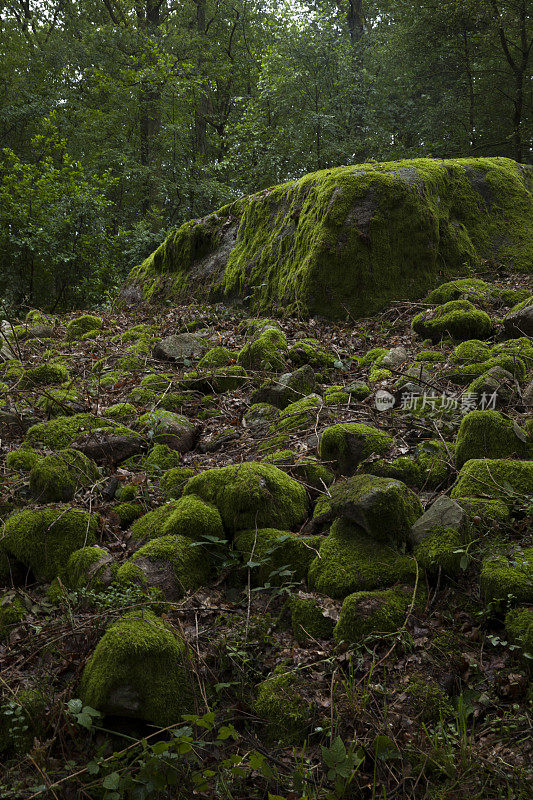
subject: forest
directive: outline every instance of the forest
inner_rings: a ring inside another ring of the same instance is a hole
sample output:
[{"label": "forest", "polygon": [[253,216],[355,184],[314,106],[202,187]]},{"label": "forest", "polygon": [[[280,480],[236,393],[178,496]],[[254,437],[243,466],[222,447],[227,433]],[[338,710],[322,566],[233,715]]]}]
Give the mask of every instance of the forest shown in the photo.
[{"label": "forest", "polygon": [[0,800],[532,800],[533,783],[533,15],[527,0],[6,0],[0,8]]},{"label": "forest", "polygon": [[155,249],[169,231],[245,195],[320,169],[343,165],[418,157],[503,156],[528,164],[532,157],[533,100],[531,80],[532,22],[527,0],[390,0],[380,3],[352,0],[300,3],[210,0],[175,2],[168,0],[13,0],[3,3],[0,18],[0,237],[0,291],[4,304],[46,305],[50,310],[91,304],[115,291],[127,272]]}]

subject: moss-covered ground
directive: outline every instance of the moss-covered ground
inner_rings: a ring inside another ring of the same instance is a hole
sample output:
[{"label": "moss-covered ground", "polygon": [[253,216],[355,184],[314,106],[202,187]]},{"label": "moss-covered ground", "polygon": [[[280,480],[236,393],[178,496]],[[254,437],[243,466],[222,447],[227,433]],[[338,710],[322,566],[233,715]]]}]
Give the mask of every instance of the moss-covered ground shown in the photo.
[{"label": "moss-covered ground", "polygon": [[[525,276],[500,276],[446,287],[427,301],[395,303],[379,315],[345,323],[291,316],[250,323],[247,313],[220,305],[147,306],[57,317],[53,341],[21,340],[15,358],[0,365],[0,797],[9,800],[131,799],[316,800],[399,798],[418,800],[529,800],[533,790],[532,700],[533,478],[531,409],[523,402],[533,375],[526,342],[505,339],[501,319],[529,290]],[[450,495],[467,514],[458,534],[449,519],[438,518],[425,541],[414,546],[392,500],[373,491],[392,478],[405,484],[415,517],[442,495]],[[423,339],[412,327],[413,319],[427,308],[466,299],[491,319],[483,335]],[[479,417],[482,398],[473,398],[457,371],[504,355],[517,359],[509,393]],[[257,398],[265,384],[274,400],[281,376],[307,365],[314,371],[311,400],[288,410]],[[160,338],[190,331],[208,332],[209,344],[202,355],[182,363],[156,360],[151,351]],[[159,442],[155,410],[181,415],[202,430],[181,452]],[[69,498],[36,492],[36,476],[63,455],[82,448],[85,457],[69,461]],[[266,357],[246,360],[244,380],[192,385],[185,373],[231,370],[271,330]],[[24,378],[45,364],[62,365],[53,386]],[[96,440],[119,434],[128,450],[85,451]],[[406,361],[382,371],[379,363],[391,348],[405,347]],[[333,449],[324,430],[373,432],[345,438]],[[170,597],[169,574],[176,581],[178,559],[181,592]],[[347,492],[342,483],[369,486],[365,493]],[[142,344],[132,360],[125,351],[130,343]]]}]

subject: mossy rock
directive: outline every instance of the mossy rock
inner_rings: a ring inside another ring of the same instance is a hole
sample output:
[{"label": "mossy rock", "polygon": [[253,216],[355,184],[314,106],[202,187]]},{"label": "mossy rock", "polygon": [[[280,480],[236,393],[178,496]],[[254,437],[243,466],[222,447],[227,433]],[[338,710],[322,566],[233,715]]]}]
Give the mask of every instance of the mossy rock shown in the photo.
[{"label": "mossy rock", "polygon": [[371,394],[371,390],[365,382],[359,381],[355,381],[345,387],[346,391],[353,397],[357,400],[361,401],[367,398]]},{"label": "mossy rock", "polygon": [[417,334],[436,342],[448,335],[457,340],[482,339],[490,336],[492,329],[492,322],[487,313],[474,307],[469,301],[458,300],[450,302],[433,309],[428,309],[416,315],[412,322],[412,328]]},{"label": "mossy rock", "polygon": [[531,662],[533,658],[533,608],[516,608],[507,612],[505,619],[505,628],[510,641],[520,647],[524,655]]},{"label": "mossy rock", "polygon": [[69,380],[69,373],[67,369],[63,364],[55,363],[48,363],[39,365],[25,370],[20,379],[19,385],[21,389],[28,389],[40,386],[50,386],[64,383]]},{"label": "mossy rock", "polygon": [[175,467],[164,472],[159,482],[159,488],[165,500],[178,499],[183,494],[183,490],[188,480],[193,477],[196,473],[194,469],[182,467]]},{"label": "mossy rock", "polygon": [[352,475],[359,464],[371,455],[387,453],[393,443],[392,437],[386,432],[371,426],[359,423],[342,423],[324,429],[320,439],[319,451],[321,459],[329,464],[337,472],[342,475]]},{"label": "mossy rock", "polygon": [[195,446],[200,432],[200,426],[183,415],[161,409],[155,409],[142,415],[138,421],[138,428],[147,435],[154,444],[164,444],[179,452],[187,452]]},{"label": "mossy rock", "polygon": [[102,637],[84,669],[80,686],[80,693],[83,703],[104,713],[139,719],[161,727],[181,722],[181,714],[194,711],[193,688],[187,669],[186,645],[177,632],[166,622],[158,618],[151,612],[146,610],[132,612],[111,625]]},{"label": "mossy rock", "polygon": [[42,455],[30,447],[23,447],[23,448],[12,450],[6,454],[6,468],[9,470],[25,473],[29,473],[32,469],[43,457]]},{"label": "mossy rock", "polygon": [[302,481],[306,488],[322,491],[333,483],[335,479],[334,473],[315,459],[308,457],[302,457],[294,462],[294,458],[290,471],[297,479]]},{"label": "mossy rock", "polygon": [[213,368],[218,368],[227,366],[235,361],[236,355],[223,346],[218,346],[209,350],[199,361],[197,366],[199,370]]},{"label": "mossy rock", "polygon": [[271,309],[294,309],[305,315],[320,315],[332,318],[368,316],[392,300],[418,298],[434,286],[443,267],[449,279],[465,273],[465,264],[476,268],[485,257],[529,273],[531,269],[531,196],[523,170],[513,161],[502,158],[417,159],[377,164],[361,164],[320,171],[241,199],[199,220],[186,222],[128,276],[128,285],[140,286],[145,299],[169,298],[243,300],[263,314]]},{"label": "mossy rock", "polygon": [[95,544],[99,520],[97,515],[66,507],[52,507],[48,506],[38,509],[28,509],[13,514],[6,520],[2,545],[6,551],[32,571],[36,578],[50,581],[63,571],[71,554],[82,547]]},{"label": "mossy rock", "polygon": [[241,554],[246,564],[251,570],[251,578],[254,586],[278,586],[290,582],[298,582],[306,577],[309,566],[317,554],[322,537],[316,536],[302,536],[292,533],[269,528],[240,531],[235,534],[234,543],[236,551]]},{"label": "mossy rock", "polygon": [[210,469],[191,478],[185,486],[184,495],[197,495],[207,502],[217,507],[221,515],[225,529],[230,532],[257,527],[274,527],[283,531],[299,525],[306,519],[308,504],[306,492],[304,487],[275,466],[253,462],[243,463],[220,468]]},{"label": "mossy rock", "polygon": [[441,362],[446,360],[445,354],[440,351],[430,350],[420,350],[417,354],[414,361],[421,362],[436,363]]},{"label": "mossy rock", "polygon": [[420,566],[431,575],[437,575],[441,569],[444,575],[454,577],[459,574],[462,554],[460,550],[464,547],[465,539],[464,534],[455,528],[435,525],[420,543],[414,548],[414,555]]},{"label": "mossy rock", "polygon": [[102,591],[111,583],[116,573],[116,566],[110,553],[102,547],[96,546],[85,546],[71,554],[61,577],[67,587],[74,589],[90,588],[95,591]]},{"label": "mossy rock", "polygon": [[309,395],[309,396],[290,404],[280,412],[279,416],[269,429],[269,433],[273,435],[285,432],[300,431],[316,427],[318,417],[323,406],[323,402],[321,396],[314,394]]},{"label": "mossy rock", "polygon": [[319,603],[316,599],[304,598],[297,596],[292,596],[289,604],[291,616],[291,622],[293,633],[297,641],[301,644],[307,642],[311,639],[331,639],[335,622],[331,617],[325,615]]},{"label": "mossy rock", "polygon": [[29,476],[31,493],[34,499],[41,503],[65,502],[72,499],[79,489],[88,487],[96,483],[100,478],[100,474],[94,462],[82,453],[76,450],[67,448],[51,455],[38,459],[32,468]]},{"label": "mossy rock", "polygon": [[393,633],[401,628],[413,600],[414,589],[410,586],[399,586],[382,591],[360,591],[350,594],[344,599],[339,620],[335,626],[333,634],[337,643],[343,641],[352,645],[360,645],[368,635]]},{"label": "mossy rock", "polygon": [[517,391],[516,382],[513,374],[499,366],[494,366],[472,381],[468,386],[466,390],[465,395],[472,397],[478,402],[485,403],[489,408],[498,406],[509,403],[513,396]]},{"label": "mossy rock", "polygon": [[326,387],[324,394],[324,401],[325,405],[344,405],[348,403],[350,399],[350,393],[344,389],[344,387],[340,385]]},{"label": "mossy rock", "polygon": [[462,467],[468,460],[486,457],[493,459],[512,457],[523,459],[533,458],[533,442],[522,429],[510,420],[495,410],[476,410],[470,412],[463,417],[455,444],[455,461],[458,468]]},{"label": "mossy rock", "polygon": [[395,548],[370,538],[361,528],[345,520],[340,519],[335,521],[328,536],[323,540],[319,550],[319,555],[312,562],[309,569],[308,582],[310,588],[336,599],[341,599],[354,592],[385,588],[399,582],[408,583],[416,577],[416,564],[412,558],[402,554]]},{"label": "mossy rock", "polygon": [[452,353],[452,360],[458,363],[466,363],[470,364],[483,362],[491,358],[492,350],[490,346],[485,342],[475,339],[463,341],[455,347]]},{"label": "mossy rock", "polygon": [[60,416],[72,414],[82,411],[87,405],[81,402],[77,391],[72,389],[58,388],[48,388],[48,390],[37,399],[36,406],[44,411],[50,417]]},{"label": "mossy rock", "polygon": [[175,601],[180,599],[189,591],[193,591],[208,584],[214,575],[215,562],[214,558],[221,549],[212,544],[208,547],[195,546],[189,537],[178,535],[161,535],[139,548],[116,572],[116,583],[121,584],[137,584],[144,588],[154,588],[160,591],[166,600]]},{"label": "mossy rock", "polygon": [[173,505],[173,509],[163,524],[162,529],[162,535],[178,535],[195,540],[216,541],[225,539],[223,526],[221,517],[216,507],[205,502],[200,498],[194,495],[185,495],[176,500]]},{"label": "mossy rock", "polygon": [[291,373],[285,373],[278,377],[266,380],[252,396],[252,404],[269,404],[283,410],[290,404],[298,401],[318,391],[317,379],[314,371],[310,365],[305,365]]},{"label": "mossy rock", "polygon": [[427,302],[441,305],[454,300],[465,299],[470,301],[476,305],[485,306],[489,306],[496,302],[501,303],[504,297],[508,300],[514,295],[507,295],[505,291],[478,278],[459,278],[459,279],[441,284],[438,288],[434,289],[426,298]]},{"label": "mossy rock", "polygon": [[513,552],[507,555],[487,555],[483,560],[480,575],[480,589],[482,597],[486,603],[501,603],[505,604],[528,603],[533,603],[533,547],[523,549],[517,546]]},{"label": "mossy rock", "polygon": [[143,459],[143,467],[151,474],[159,474],[163,472],[179,466],[180,455],[165,444],[157,444],[152,449]]},{"label": "mossy rock", "polygon": [[131,502],[123,502],[113,507],[113,513],[118,517],[121,528],[125,529],[128,528],[145,513],[141,503]]},{"label": "mossy rock", "polygon": [[289,356],[293,364],[300,366],[307,364],[316,369],[333,369],[336,358],[333,354],[327,353],[322,344],[317,339],[311,338],[305,338],[296,341],[289,350]]},{"label": "mossy rock", "polygon": [[27,614],[28,610],[22,598],[13,591],[9,591],[0,596],[0,643],[7,638],[12,628],[21,622]]},{"label": "mossy rock", "polygon": [[466,512],[471,520],[476,520],[476,524],[482,528],[498,527],[502,524],[508,523],[510,519],[510,511],[508,505],[501,500],[495,499],[472,497],[461,497],[456,500]]},{"label": "mossy rock", "polygon": [[467,385],[477,378],[484,375],[490,371],[497,367],[508,372],[519,381],[524,379],[526,375],[526,369],[524,361],[519,357],[507,354],[492,357],[485,361],[445,369],[443,373],[444,378],[453,382],[458,385]]},{"label": "mossy rock", "polygon": [[403,483],[394,479],[362,474],[338,482],[330,488],[329,514],[334,517],[344,517],[359,526],[371,539],[395,545],[403,544],[407,541],[413,524],[422,515],[423,510],[418,496]]},{"label": "mossy rock", "polygon": [[532,494],[533,480],[533,462],[524,460],[486,459],[481,458],[468,460],[461,469],[458,480],[451,493],[451,497],[455,499],[478,497],[500,500],[511,506],[521,502]]},{"label": "mossy rock", "polygon": [[137,416],[137,409],[130,402],[122,402],[120,403],[114,404],[105,409],[104,413],[106,417],[123,422],[129,422]]},{"label": "mossy rock", "polygon": [[88,413],[82,413],[69,416],[59,416],[46,422],[36,424],[30,427],[26,434],[25,441],[31,445],[52,450],[57,450],[69,447],[75,439],[83,433],[93,432],[99,429],[112,429],[115,433],[140,437],[137,433],[114,422]]},{"label": "mossy rock", "polygon": [[85,314],[74,319],[69,322],[66,327],[66,336],[67,340],[73,340],[81,338],[82,335],[90,331],[99,330],[103,327],[103,320],[95,315]]},{"label": "mossy rock", "polygon": [[284,746],[303,744],[309,728],[312,714],[311,707],[299,690],[299,681],[296,673],[278,668],[274,673],[257,686],[257,695],[254,705],[254,713],[265,721],[265,737],[270,743],[278,742]]},{"label": "mossy rock", "polygon": [[416,463],[413,459],[407,456],[402,456],[388,462],[381,459],[371,463],[365,467],[365,471],[369,473],[377,476],[394,478],[401,481],[410,486],[419,487],[422,483],[422,473],[420,465]]},{"label": "mossy rock", "polygon": [[279,371],[284,368],[288,352],[286,335],[275,325],[264,327],[258,337],[246,343],[237,356],[237,364],[246,369],[259,370]]},{"label": "mossy rock", "polygon": [[131,529],[132,539],[142,542],[163,535],[162,530],[165,522],[176,507],[176,501],[169,501],[161,506],[143,515],[134,522]]}]

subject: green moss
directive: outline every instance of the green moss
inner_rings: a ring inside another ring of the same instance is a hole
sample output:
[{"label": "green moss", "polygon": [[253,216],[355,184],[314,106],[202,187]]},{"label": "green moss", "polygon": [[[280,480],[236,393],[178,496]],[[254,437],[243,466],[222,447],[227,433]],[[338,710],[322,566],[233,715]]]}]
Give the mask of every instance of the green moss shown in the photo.
[{"label": "green moss", "polygon": [[6,521],[2,543],[3,548],[23,564],[32,570],[36,578],[50,581],[62,572],[72,552],[84,546],[94,545],[99,521],[97,515],[66,507],[45,507],[37,510],[28,509],[11,515]]},{"label": "green moss", "polygon": [[145,514],[134,522],[131,529],[132,539],[142,541],[158,537],[162,535],[162,529],[165,522],[176,507],[176,501],[170,501],[152,511]]},{"label": "green moss", "polygon": [[192,689],[186,666],[187,660],[185,643],[169,624],[148,611],[137,611],[129,614],[110,626],[98,644],[84,670],[80,687],[80,695],[84,703],[105,713],[138,718],[159,726],[165,726],[182,721],[180,715],[194,710]]},{"label": "green moss", "polygon": [[114,369],[116,370],[111,370],[100,376],[99,381],[100,385],[104,388],[111,388],[117,384],[124,376],[124,372]]},{"label": "green moss", "polygon": [[456,576],[460,569],[461,553],[459,551],[464,545],[464,535],[455,528],[447,528],[443,526],[434,526],[430,532],[414,550],[414,555],[421,567],[425,569],[428,573],[433,575],[438,573],[439,569],[447,576]]},{"label": "green moss", "polygon": [[6,456],[6,466],[8,470],[11,470],[24,473],[29,473],[39,460],[41,460],[43,456],[32,448],[20,448],[9,452]]},{"label": "green moss", "polygon": [[300,366],[308,364],[317,369],[329,369],[333,368],[335,360],[335,356],[326,352],[323,346],[317,339],[311,338],[305,338],[295,342],[289,350],[289,356],[293,364]]},{"label": "green moss", "polygon": [[532,494],[533,490],[533,462],[527,461],[511,461],[507,460],[471,459],[465,463],[460,472],[458,481],[451,493],[452,498],[484,497],[504,501],[508,506]]},{"label": "green moss", "polygon": [[79,339],[84,334],[93,330],[100,330],[103,325],[103,320],[99,317],[89,314],[85,314],[74,319],[69,322],[66,327],[66,336],[67,340]]},{"label": "green moss", "polygon": [[394,632],[400,628],[404,622],[413,597],[413,588],[401,586],[383,591],[360,591],[350,594],[344,599],[339,620],[335,626],[333,634],[336,642],[342,641],[355,645],[361,644],[368,635]]},{"label": "green moss", "polygon": [[235,361],[236,355],[223,346],[218,346],[209,350],[198,362],[198,369],[207,369],[227,366]]},{"label": "green moss", "polygon": [[345,387],[352,397],[360,401],[366,399],[371,393],[370,389],[366,383],[357,381]]},{"label": "green moss", "polygon": [[425,675],[416,676],[415,674],[403,689],[407,696],[413,712],[417,717],[426,722],[437,722],[442,719],[444,720],[454,716],[454,709],[446,693],[440,685],[433,679]]},{"label": "green moss", "polygon": [[421,468],[412,458],[406,456],[397,458],[390,462],[380,460],[373,462],[366,467],[366,471],[371,474],[384,477],[389,477],[400,480],[409,485],[414,486],[419,486],[423,483]]},{"label": "green moss", "polygon": [[21,598],[12,592],[7,592],[0,597],[0,643],[7,638],[12,628],[18,624],[26,615],[28,611]]},{"label": "green moss", "polygon": [[277,326],[267,328],[255,339],[246,343],[237,356],[237,363],[244,368],[254,370],[265,370],[278,371],[284,369],[287,352],[287,340],[285,335]]},{"label": "green moss", "polygon": [[131,404],[127,402],[122,402],[110,406],[104,410],[104,416],[121,421],[126,422],[135,418],[137,414],[136,408]]},{"label": "green moss", "polygon": [[135,403],[141,405],[148,406],[155,402],[157,395],[152,389],[144,388],[138,386],[133,388],[127,397],[127,403]]},{"label": "green moss", "polygon": [[274,466],[253,462],[244,463],[205,471],[191,478],[185,486],[184,495],[194,494],[217,507],[221,515],[224,526],[227,531],[243,530],[253,527],[275,527],[279,529],[289,529],[302,523],[307,515],[307,496],[303,486]]},{"label": "green moss", "polygon": [[280,412],[279,416],[269,429],[269,433],[273,435],[285,432],[300,430],[304,430],[310,427],[314,428],[316,425],[317,417],[323,405],[322,398],[314,393],[310,395],[290,404]]},{"label": "green moss", "polygon": [[157,331],[154,326],[147,324],[138,324],[111,339],[112,342],[123,342],[136,341],[140,339],[145,339],[154,336]]},{"label": "green moss", "polygon": [[143,461],[143,465],[149,474],[157,474],[162,472],[179,466],[180,455],[165,444],[158,444],[153,447]]},{"label": "green moss", "polygon": [[499,367],[507,371],[519,380],[523,380],[526,375],[526,370],[524,362],[521,358],[511,355],[499,355],[482,362],[464,365],[453,368],[449,368],[444,371],[443,377],[459,385],[468,385],[472,380],[485,374],[495,367]]},{"label": "green moss", "polygon": [[280,668],[258,686],[258,691],[254,706],[254,713],[265,721],[265,734],[268,741],[273,742],[278,742],[284,746],[302,744],[305,738],[311,715],[309,703],[305,700],[298,689],[298,679],[296,674],[292,672],[285,672]]},{"label": "green moss", "polygon": [[140,382],[140,387],[150,389],[156,392],[160,392],[162,393],[168,390],[172,383],[172,376],[160,373],[150,373],[142,378]]},{"label": "green moss", "polygon": [[454,300],[463,299],[468,300],[477,305],[490,305],[496,301],[501,301],[503,291],[498,287],[487,283],[481,279],[473,278],[459,278],[459,279],[449,282],[443,284],[431,292],[426,299],[429,303],[438,304],[443,304]]},{"label": "green moss", "polygon": [[108,420],[86,413],[69,416],[59,416],[50,421],[36,424],[30,427],[26,435],[26,442],[31,445],[52,450],[57,450],[68,447],[77,437],[86,432],[90,432],[100,429],[111,429],[118,434],[139,437],[139,434],[130,429]]},{"label": "green moss", "polygon": [[530,661],[533,657],[533,608],[516,608],[507,612],[505,619],[505,625],[508,636],[511,642],[518,645]]},{"label": "green moss", "polygon": [[304,457],[294,463],[294,456],[293,458],[293,465],[291,468],[291,472],[295,477],[303,482],[306,487],[314,489],[323,490],[334,482],[335,477],[333,472],[314,459]]},{"label": "green moss", "polygon": [[[72,589],[90,588],[96,591],[104,589],[109,583],[116,569],[115,565],[111,566],[112,561],[109,552],[98,546],[84,546],[70,555],[62,576],[65,585]],[[106,572],[108,575],[106,580]]]},{"label": "green moss", "polygon": [[220,540],[224,538],[224,533],[221,516],[216,508],[194,495],[187,495],[180,498],[173,504],[174,508],[162,526],[162,535],[180,535],[191,539]]},{"label": "green moss", "polygon": [[527,336],[518,338],[498,343],[492,347],[492,356],[495,357],[501,355],[511,355],[518,356],[524,363],[528,372],[533,366],[533,345],[531,341]]},{"label": "green moss", "polygon": [[397,582],[407,583],[414,579],[416,572],[416,566],[414,560],[408,556],[401,554],[394,548],[370,538],[361,528],[343,519],[335,521],[328,536],[323,541],[320,547],[319,554],[310,565],[308,579],[309,586],[321,593],[337,599],[341,599],[354,592],[388,587]]},{"label": "green moss", "polygon": [[[209,550],[202,546],[193,546],[190,538],[178,535],[161,535],[145,544],[131,556],[129,560],[119,567],[116,574],[118,584],[137,583],[144,587],[157,586],[170,601],[182,597],[187,591],[193,591],[208,584],[214,573],[213,555],[216,547],[211,546]],[[174,578],[172,585],[168,585],[168,578],[161,579],[162,571],[166,568],[170,569]],[[157,565],[155,572],[145,566],[147,562]]]},{"label": "green moss", "polygon": [[423,510],[418,496],[403,483],[394,479],[361,474],[336,483],[330,489],[330,507],[334,516],[343,517],[357,523],[365,531],[368,536],[376,540],[397,545],[407,541],[412,525],[422,515]]},{"label": "green moss", "polygon": [[38,386],[46,386],[65,383],[69,380],[69,374],[67,369],[63,364],[55,363],[47,363],[27,369],[21,377],[19,384],[20,388],[32,388]]},{"label": "green moss", "polygon": [[146,367],[147,360],[151,353],[152,348],[150,342],[143,340],[139,341],[125,349],[124,353],[117,361],[117,366],[122,370],[136,372],[142,371]]},{"label": "green moss", "polygon": [[[478,410],[470,412],[463,417],[455,445],[455,464],[460,467],[471,459],[487,457],[494,459],[504,458],[512,456],[519,458],[526,459],[533,457],[533,441],[524,441],[517,435],[515,426],[511,420],[494,410]],[[525,440],[527,435],[522,430],[522,434]]]},{"label": "green moss", "polygon": [[346,475],[352,474],[360,462],[374,454],[382,454],[388,451],[392,445],[393,439],[386,432],[373,427],[359,423],[343,423],[326,428],[323,432],[320,440],[319,451],[321,459],[329,463],[338,473]]},{"label": "green moss", "polygon": [[312,639],[330,639],[333,633],[334,623],[333,619],[325,615],[316,600],[303,598],[294,595],[290,601],[291,622],[294,635],[297,641],[302,644]]},{"label": "green moss", "polygon": [[78,404],[78,411],[80,400],[77,391],[71,389],[57,388],[49,388],[46,392],[39,397],[36,402],[36,406],[46,412],[49,417],[60,416],[72,413],[72,409]]},{"label": "green moss", "polygon": [[374,364],[379,364],[380,360],[389,352],[386,348],[377,347],[367,351],[365,355],[359,360],[359,366],[363,367],[368,366]]},{"label": "green moss", "polygon": [[522,550],[518,546],[510,556],[498,555],[490,555],[485,557],[482,563],[480,575],[480,591],[485,602],[492,602],[529,603],[533,602],[533,546]]},{"label": "green moss", "polygon": [[448,335],[457,340],[462,340],[486,338],[491,335],[492,325],[491,320],[487,313],[476,308],[467,300],[456,300],[433,309],[428,309],[415,316],[412,322],[412,329],[418,334],[435,342]]},{"label": "green moss", "polygon": [[176,467],[166,471],[161,477],[159,484],[160,490],[165,500],[176,499],[182,496],[184,487],[188,480],[196,474],[194,470],[190,468]]},{"label": "green moss", "polygon": [[142,504],[133,502],[123,502],[113,507],[113,513],[116,514],[119,519],[121,527],[125,529],[131,526],[134,521],[138,519],[143,515],[144,511]]},{"label": "green moss", "polygon": [[444,361],[446,357],[445,354],[439,351],[431,350],[422,350],[417,353],[415,360],[419,362],[424,362],[435,363],[439,362]]},{"label": "green moss", "polygon": [[325,389],[324,398],[324,403],[327,405],[334,405],[347,404],[350,398],[350,393],[341,386],[330,386]]},{"label": "green moss", "polygon": [[299,581],[305,578],[310,564],[316,556],[322,538],[315,536],[303,536],[270,528],[264,528],[237,532],[234,540],[235,548],[243,557],[245,564],[250,565],[252,582],[257,586],[277,586],[289,582]]},{"label": "green moss", "polygon": [[459,363],[466,362],[469,364],[483,362],[487,360],[491,357],[491,350],[490,346],[479,340],[473,339],[462,342],[453,349],[452,356],[452,360]]},{"label": "green moss", "polygon": [[470,519],[477,517],[479,518],[479,524],[482,528],[485,527],[497,526],[501,523],[507,523],[510,518],[510,511],[506,503],[500,500],[496,499],[469,497],[460,497],[456,499],[458,503],[467,513]]},{"label": "green moss", "polygon": [[30,490],[34,499],[41,503],[60,502],[71,500],[79,489],[90,486],[99,480],[100,474],[95,464],[85,454],[73,449],[65,449],[54,454],[38,459],[32,468],[30,474]]}]

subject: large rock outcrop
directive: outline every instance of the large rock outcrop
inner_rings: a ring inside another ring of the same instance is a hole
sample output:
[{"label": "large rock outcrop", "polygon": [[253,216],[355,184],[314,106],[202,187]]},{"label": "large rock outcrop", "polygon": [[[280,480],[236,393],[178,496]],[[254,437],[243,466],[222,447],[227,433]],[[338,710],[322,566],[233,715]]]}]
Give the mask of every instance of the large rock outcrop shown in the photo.
[{"label": "large rock outcrop", "polygon": [[419,159],[379,164],[369,163],[320,171],[243,198],[199,220],[187,222],[165,240],[153,254],[131,272],[122,296],[152,299],[162,296],[176,299],[193,297],[232,302],[244,301],[261,312],[289,309],[333,318],[371,314],[393,299],[418,298],[446,276],[464,274],[466,264],[477,267],[483,260],[525,272],[533,271],[533,206],[532,197],[533,169],[503,158],[443,160]]}]

